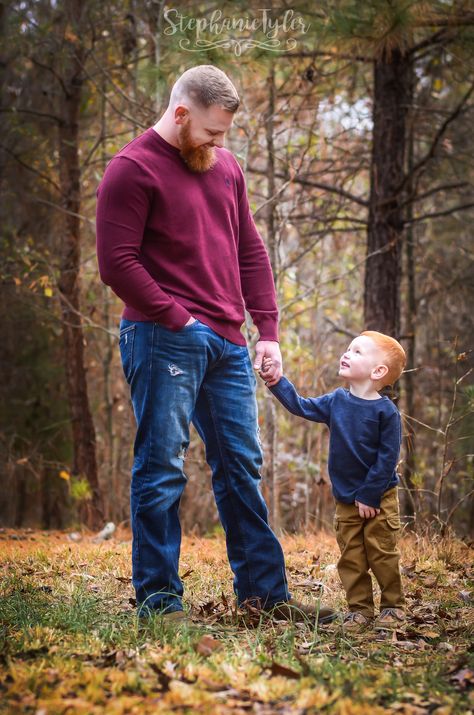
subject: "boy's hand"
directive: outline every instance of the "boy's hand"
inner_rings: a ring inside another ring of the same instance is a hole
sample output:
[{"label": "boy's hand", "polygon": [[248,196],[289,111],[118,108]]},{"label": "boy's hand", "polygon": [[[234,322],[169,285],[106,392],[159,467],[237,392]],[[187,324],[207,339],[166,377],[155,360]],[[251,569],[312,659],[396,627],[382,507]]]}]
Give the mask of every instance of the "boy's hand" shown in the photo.
[{"label": "boy's hand", "polygon": [[380,509],[369,506],[361,503],[355,500],[355,504],[358,508],[360,517],[366,519],[374,518],[376,515],[380,514]]},{"label": "boy's hand", "polygon": [[272,386],[278,383],[282,375],[282,360],[279,345],[276,341],[259,341],[256,346],[256,355],[254,363],[254,369],[257,370],[262,378],[268,386]]},{"label": "boy's hand", "polygon": [[273,364],[271,358],[266,358],[264,357],[262,361],[262,365],[260,370],[258,372],[259,376],[266,382],[269,379],[271,379],[271,375],[270,370]]}]

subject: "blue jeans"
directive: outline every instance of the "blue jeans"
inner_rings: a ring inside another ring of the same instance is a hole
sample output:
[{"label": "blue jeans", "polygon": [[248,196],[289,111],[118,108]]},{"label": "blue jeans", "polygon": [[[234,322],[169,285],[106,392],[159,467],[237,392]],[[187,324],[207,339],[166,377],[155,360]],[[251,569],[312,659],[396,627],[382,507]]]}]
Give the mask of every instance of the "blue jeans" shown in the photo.
[{"label": "blue jeans", "polygon": [[134,322],[122,319],[120,325],[120,349],[124,373],[129,386],[137,426],[131,487],[132,560],[133,580],[138,606],[168,612],[182,609],[183,586],[178,574],[181,536],[178,508],[186,480],[183,470],[185,454],[189,444],[189,427],[191,420],[205,444],[207,461],[212,471],[212,485],[220,518],[225,532],[228,557],[234,576],[234,588],[239,604],[248,599],[258,599],[266,605],[289,599],[283,554],[280,544],[268,524],[267,509],[260,490],[262,454],[258,436],[257,409],[255,393],[256,381],[247,348],[229,342],[199,320],[175,333],[154,322]]}]

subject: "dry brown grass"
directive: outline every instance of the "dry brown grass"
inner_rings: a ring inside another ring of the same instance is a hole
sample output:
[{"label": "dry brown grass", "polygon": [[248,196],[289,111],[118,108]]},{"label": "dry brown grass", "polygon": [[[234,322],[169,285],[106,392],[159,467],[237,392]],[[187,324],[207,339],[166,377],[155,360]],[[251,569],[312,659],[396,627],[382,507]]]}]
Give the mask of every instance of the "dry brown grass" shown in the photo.
[{"label": "dry brown grass", "polygon": [[[469,649],[472,639],[472,551],[459,540],[405,537],[401,546],[410,617],[407,626],[388,639],[377,639],[372,631],[349,637],[337,626],[321,630],[266,621],[250,623],[235,612],[231,578],[223,537],[184,537],[180,570],[184,577],[186,606],[194,616],[195,628],[174,631],[165,628],[160,619],[139,628],[132,603],[130,533],[121,530],[112,540],[95,545],[85,533],[81,542],[72,543],[64,533],[1,531],[2,594],[0,613],[2,654],[0,691],[2,712],[47,715],[58,713],[214,713],[218,714],[271,713],[362,715],[369,713],[401,713],[407,715],[468,713],[473,709],[472,688],[474,677]],[[337,548],[332,534],[284,536],[283,540],[291,591],[297,598],[311,602],[318,598],[320,582],[324,585],[324,602],[343,609],[344,599],[336,571]]]}]

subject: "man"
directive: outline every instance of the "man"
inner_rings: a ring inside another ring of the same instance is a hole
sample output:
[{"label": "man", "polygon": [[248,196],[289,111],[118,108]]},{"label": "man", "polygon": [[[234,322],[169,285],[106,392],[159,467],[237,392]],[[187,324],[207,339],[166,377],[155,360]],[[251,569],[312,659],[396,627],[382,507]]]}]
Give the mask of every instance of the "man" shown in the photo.
[{"label": "man", "polygon": [[[223,72],[207,64],[187,70],[172,88],[169,106],[157,124],[126,145],[110,162],[98,190],[97,223],[97,252],[101,278],[126,303],[120,326],[120,351],[137,424],[131,489],[132,555],[133,579],[138,605],[175,618],[183,617],[182,597],[183,589],[178,573],[181,533],[177,510],[186,480],[183,469],[191,419],[204,442],[218,511],[226,534],[226,543],[238,604],[251,603],[285,618],[297,618],[309,610],[289,599],[282,548],[268,525],[267,510],[260,491],[261,450],[257,432],[256,381],[241,328],[246,307],[259,330],[254,368],[259,371],[264,357],[272,359],[272,377],[277,380],[282,374],[277,331],[278,315],[273,279],[267,253],[250,214],[243,173],[232,154],[223,148],[225,134],[229,130],[240,101],[236,89]],[[331,609],[320,609],[320,621],[334,617]]]}]

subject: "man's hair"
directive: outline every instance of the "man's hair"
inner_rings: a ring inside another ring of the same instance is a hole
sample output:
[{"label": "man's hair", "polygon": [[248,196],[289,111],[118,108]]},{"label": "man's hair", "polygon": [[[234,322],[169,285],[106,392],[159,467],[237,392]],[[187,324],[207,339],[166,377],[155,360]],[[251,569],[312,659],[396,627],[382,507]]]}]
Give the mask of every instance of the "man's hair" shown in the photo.
[{"label": "man's hair", "polygon": [[208,108],[213,105],[219,106],[233,113],[237,111],[240,101],[236,88],[224,72],[213,65],[200,65],[189,69],[180,76],[173,87],[171,93],[170,103],[175,103],[187,98],[201,107]]},{"label": "man's hair", "polygon": [[406,355],[404,350],[398,341],[391,337],[376,331],[367,330],[362,332],[361,335],[369,337],[382,351],[384,355],[385,363],[388,368],[387,375],[377,383],[382,387],[394,384],[401,375],[406,364]]}]

